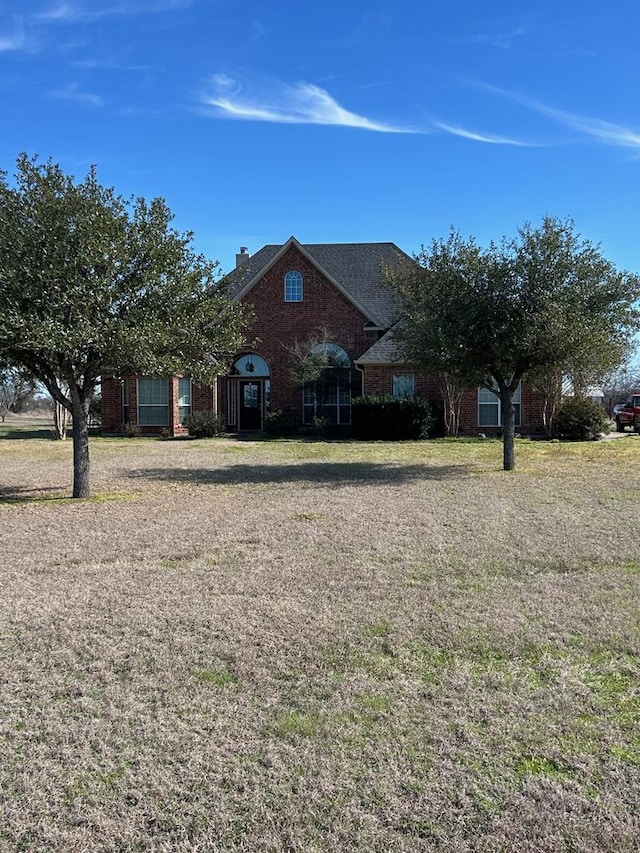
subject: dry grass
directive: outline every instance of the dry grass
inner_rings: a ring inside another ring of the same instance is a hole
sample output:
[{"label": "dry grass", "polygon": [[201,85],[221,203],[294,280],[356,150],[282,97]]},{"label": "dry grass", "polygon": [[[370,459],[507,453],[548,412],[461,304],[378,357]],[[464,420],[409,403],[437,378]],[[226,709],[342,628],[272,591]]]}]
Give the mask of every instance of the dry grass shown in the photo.
[{"label": "dry grass", "polygon": [[537,851],[637,851],[640,834],[640,625],[640,491],[636,485],[640,439],[630,437],[586,446],[519,442],[518,472],[500,472],[501,447],[493,441],[384,444],[279,442],[94,440],[94,500],[69,502],[71,447],[39,439],[0,441],[0,540],[3,556],[0,613],[0,849],[10,851]]}]

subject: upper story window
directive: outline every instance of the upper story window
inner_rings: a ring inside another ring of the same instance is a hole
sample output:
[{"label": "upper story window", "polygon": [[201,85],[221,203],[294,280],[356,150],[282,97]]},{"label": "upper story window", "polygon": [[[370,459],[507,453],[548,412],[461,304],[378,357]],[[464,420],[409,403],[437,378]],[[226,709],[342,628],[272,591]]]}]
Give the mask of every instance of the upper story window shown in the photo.
[{"label": "upper story window", "polygon": [[303,299],[303,278],[301,273],[297,270],[293,270],[286,273],[284,280],[284,302],[301,302]]}]

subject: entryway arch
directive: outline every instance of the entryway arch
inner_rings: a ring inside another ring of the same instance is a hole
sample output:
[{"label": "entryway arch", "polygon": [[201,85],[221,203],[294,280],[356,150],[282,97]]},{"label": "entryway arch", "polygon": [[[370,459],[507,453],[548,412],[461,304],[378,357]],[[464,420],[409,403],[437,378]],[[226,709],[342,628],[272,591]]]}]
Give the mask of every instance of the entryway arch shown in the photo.
[{"label": "entryway arch", "polygon": [[269,410],[270,396],[270,367],[263,357],[255,353],[244,353],[235,360],[231,371],[237,390],[236,398],[237,402],[237,426],[239,431],[260,431],[264,424],[264,415]]}]

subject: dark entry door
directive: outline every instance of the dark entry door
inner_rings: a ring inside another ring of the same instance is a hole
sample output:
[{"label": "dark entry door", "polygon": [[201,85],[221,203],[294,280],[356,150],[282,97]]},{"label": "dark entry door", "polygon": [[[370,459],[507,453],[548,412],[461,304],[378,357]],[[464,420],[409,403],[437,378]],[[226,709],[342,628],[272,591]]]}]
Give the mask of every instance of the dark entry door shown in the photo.
[{"label": "dark entry door", "polygon": [[262,429],[262,383],[254,380],[239,380],[239,431],[258,431]]}]

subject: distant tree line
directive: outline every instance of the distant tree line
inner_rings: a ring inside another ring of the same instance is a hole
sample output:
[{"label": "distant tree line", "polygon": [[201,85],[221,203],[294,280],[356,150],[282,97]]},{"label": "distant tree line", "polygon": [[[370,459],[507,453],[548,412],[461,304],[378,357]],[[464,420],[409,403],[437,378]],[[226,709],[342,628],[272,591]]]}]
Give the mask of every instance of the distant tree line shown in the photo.
[{"label": "distant tree line", "polygon": [[20,414],[47,405],[48,401],[44,400],[39,392],[38,384],[32,375],[23,368],[9,367],[0,368],[0,421],[4,422],[8,413]]}]

